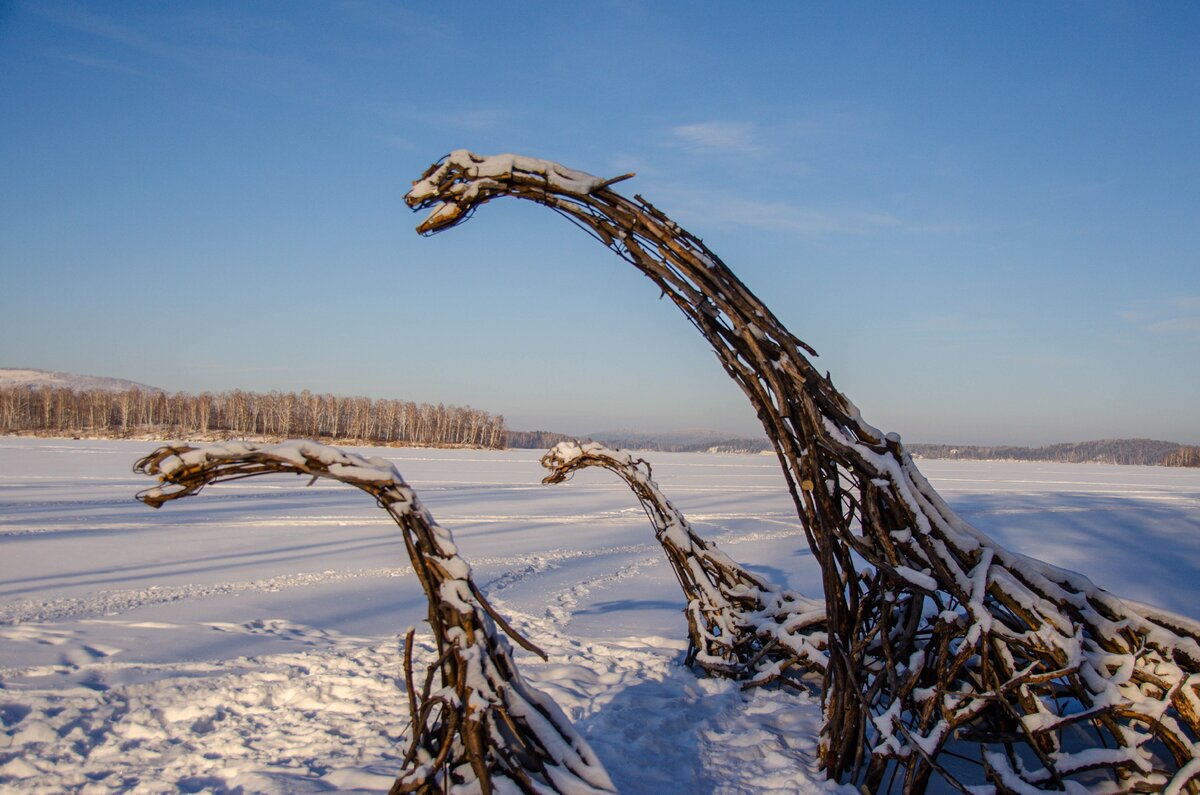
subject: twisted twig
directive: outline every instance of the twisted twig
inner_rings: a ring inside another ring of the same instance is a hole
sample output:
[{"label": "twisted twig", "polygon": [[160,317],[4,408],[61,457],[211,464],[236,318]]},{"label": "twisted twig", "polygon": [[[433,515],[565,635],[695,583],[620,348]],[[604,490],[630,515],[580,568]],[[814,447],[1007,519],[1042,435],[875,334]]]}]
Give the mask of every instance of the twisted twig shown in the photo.
[{"label": "twisted twig", "polygon": [[137,495],[154,508],[170,500],[195,494],[207,484],[273,473],[293,473],[328,478],[352,485],[372,495],[396,522],[429,603],[429,618],[439,656],[428,671],[419,695],[414,683],[411,652],[413,632],[407,636],[405,663],[413,732],[402,770],[390,793],[439,793],[453,786],[480,793],[520,791],[527,793],[612,793],[613,785],[597,758],[551,699],[529,686],[517,671],[508,647],[492,619],[525,648],[545,656],[504,622],[474,585],[469,566],[459,554],[449,531],[438,525],[391,463],[379,458],[366,458],[313,442],[295,441],[273,446],[230,443],[199,447],[163,447],[136,463],[135,471],[160,478],[161,484]]},{"label": "twisted twig", "polygon": [[[829,638],[820,757],[829,777],[852,780],[868,790],[922,791],[935,773],[955,788],[986,780],[1003,792],[1085,785],[1107,792],[1177,790],[1200,793],[1200,626],[1122,602],[1078,575],[1011,553],[961,520],[923,478],[895,434],[885,435],[864,421],[857,410],[805,357],[815,352],[791,333],[704,244],[640,197],[631,200],[610,189],[611,182],[549,162],[510,155],[482,157],[460,149],[429,168],[406,197],[411,207],[433,209],[417,230],[429,234],[462,222],[481,204],[503,195],[532,200],[567,216],[649,277],[710,342],[724,368],[750,398],[775,448],[811,547],[822,569]],[[953,739],[975,741],[974,768],[952,774],[937,759]]]}]

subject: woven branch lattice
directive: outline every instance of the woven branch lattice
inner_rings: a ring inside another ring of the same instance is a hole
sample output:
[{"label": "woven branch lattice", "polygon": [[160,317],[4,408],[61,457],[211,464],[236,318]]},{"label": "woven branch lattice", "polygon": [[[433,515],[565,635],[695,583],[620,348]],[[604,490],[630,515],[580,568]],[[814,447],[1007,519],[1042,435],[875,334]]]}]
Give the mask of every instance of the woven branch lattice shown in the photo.
[{"label": "woven branch lattice", "polygon": [[796,682],[790,675],[825,669],[825,605],[764,581],[696,534],[683,514],[666,498],[652,478],[650,463],[597,443],[562,442],[553,448],[540,461],[550,472],[542,483],[561,483],[577,471],[592,466],[611,470],[628,484],[644,508],[685,595],[689,640],[687,662],[713,674],[743,680],[749,685],[762,685],[777,681],[788,685]]},{"label": "woven branch lattice", "polygon": [[136,472],[158,477],[162,484],[138,494],[139,499],[155,508],[172,499],[195,494],[207,484],[274,473],[291,473],[337,480],[368,492],[400,527],[409,558],[426,594],[438,654],[418,691],[412,668],[413,630],[407,634],[405,655],[406,681],[412,721],[410,746],[391,793],[440,793],[459,786],[470,792],[579,793],[613,793],[615,789],[598,759],[551,699],[528,685],[519,673],[497,624],[519,644],[545,658],[544,654],[513,630],[480,593],[448,530],[438,525],[389,461],[369,459],[313,442],[289,442],[271,447],[235,442],[202,447],[163,447],[136,463]]},{"label": "woven branch lattice", "polygon": [[568,217],[650,278],[710,342],[722,365],[750,399],[772,441],[813,553],[822,569],[829,639],[820,756],[827,775],[873,791],[922,792],[934,776],[960,791],[1086,790],[1099,792],[1182,791],[1200,794],[1200,624],[1121,601],[1081,576],[1011,553],[957,517],[919,472],[895,434],[884,434],[864,421],[855,406],[805,356],[816,352],[791,333],[704,244],[639,196],[629,200],[610,187],[631,175],[606,180],[541,160],[512,155],[482,157],[460,149],[429,168],[406,196],[409,206],[433,210],[417,228],[423,235],[455,226],[490,199],[511,195],[547,206]]}]

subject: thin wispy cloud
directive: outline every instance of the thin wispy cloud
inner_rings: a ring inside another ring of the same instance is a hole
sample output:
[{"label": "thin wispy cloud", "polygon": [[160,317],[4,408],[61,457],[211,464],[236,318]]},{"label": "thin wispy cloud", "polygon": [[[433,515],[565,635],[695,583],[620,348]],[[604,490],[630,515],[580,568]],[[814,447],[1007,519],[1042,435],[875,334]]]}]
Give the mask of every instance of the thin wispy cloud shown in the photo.
[{"label": "thin wispy cloud", "polygon": [[1181,295],[1152,301],[1144,301],[1118,313],[1123,320],[1143,331],[1157,334],[1178,335],[1200,335],[1200,296]]},{"label": "thin wispy cloud", "polygon": [[1145,328],[1149,331],[1169,334],[1182,333],[1186,334],[1195,333],[1200,333],[1200,313],[1199,315],[1175,317],[1148,324]]},{"label": "thin wispy cloud", "polygon": [[779,135],[789,140],[844,140],[848,138],[860,139],[877,137],[881,128],[886,125],[886,120],[879,109],[856,105],[844,105],[839,107],[826,109],[788,120],[783,120],[777,125]]},{"label": "thin wispy cloud", "polygon": [[97,71],[136,76],[156,80],[165,79],[161,76],[150,72],[132,67],[111,59],[98,57],[83,53],[64,51],[46,51],[46,56]]},{"label": "thin wispy cloud", "polygon": [[947,314],[930,314],[916,320],[916,328],[932,334],[943,334],[953,336],[977,332],[993,332],[1003,327],[995,318],[982,316],[978,314],[967,315],[954,313]]},{"label": "thin wispy cloud", "polygon": [[742,154],[762,151],[764,147],[760,141],[756,124],[749,122],[719,121],[709,121],[676,126],[669,129],[668,144],[697,154],[712,153],[729,153]]},{"label": "thin wispy cloud", "polygon": [[895,228],[903,226],[902,222],[892,214],[884,212],[866,212],[854,210],[832,210],[810,209],[784,203],[762,202],[739,199],[728,204],[725,211],[727,219],[732,222],[761,228],[793,231],[810,234],[835,233],[862,234],[886,228]]},{"label": "thin wispy cloud", "polygon": [[403,151],[416,151],[420,149],[415,143],[399,135],[385,135],[380,137],[383,143],[392,148]]},{"label": "thin wispy cloud", "polygon": [[633,173],[644,178],[648,176],[661,174],[661,170],[653,165],[651,161],[641,155],[624,152],[618,152],[609,158],[605,171],[612,174]]},{"label": "thin wispy cloud", "polygon": [[427,40],[433,36],[442,41],[455,34],[465,32],[461,29],[471,23],[466,19],[460,19],[458,15],[446,17],[420,10],[409,5],[382,0],[341,0],[337,5],[338,10],[344,15],[353,17],[375,28],[385,28],[391,31],[400,31],[408,35]]},{"label": "thin wispy cloud", "polygon": [[692,223],[730,224],[768,230],[793,232],[804,235],[854,234],[861,235],[889,229],[904,229],[910,226],[891,213],[838,208],[813,208],[799,206],[784,202],[766,202],[725,195],[710,195],[700,199],[685,196],[671,205]]},{"label": "thin wispy cloud", "polygon": [[[132,25],[115,22],[90,8],[73,5],[32,5],[29,9],[50,22],[94,37],[98,41],[118,45],[147,59],[155,69],[175,67],[205,78],[280,95],[309,95],[314,87],[330,85],[330,74],[301,56],[282,56],[270,53],[248,43],[233,46],[223,42],[214,45],[211,34],[208,42],[197,44],[180,38],[179,30],[192,29],[181,22],[171,38],[148,35]],[[99,69],[107,59],[86,55],[80,65]]]},{"label": "thin wispy cloud", "polygon": [[401,107],[393,105],[384,106],[376,105],[371,110],[407,127],[418,125],[432,130],[459,132],[477,132],[493,130],[511,122],[512,114],[510,110],[499,108],[459,108],[445,111],[426,107],[407,106]]},{"label": "thin wispy cloud", "polygon": [[794,161],[798,149],[809,150],[826,148],[831,142],[841,143],[849,139],[859,139],[876,134],[881,124],[873,115],[860,110],[842,110],[820,112],[789,119],[778,119],[766,124],[743,120],[709,120],[676,125],[667,129],[662,145],[694,154],[731,154],[736,155],[789,153],[789,160]]},{"label": "thin wispy cloud", "polygon": [[294,21],[285,17],[275,17],[251,13],[247,8],[239,9],[235,17],[203,5],[198,4],[179,17],[180,24],[193,34],[202,34],[209,38],[232,44],[259,43],[282,40],[298,35],[299,29]]},{"label": "thin wispy cloud", "polygon": [[958,333],[967,329],[967,320],[961,315],[930,315],[920,319],[919,326],[922,330],[937,333]]},{"label": "thin wispy cloud", "polygon": [[443,115],[442,121],[450,126],[469,131],[479,131],[492,129],[508,120],[511,115],[509,111],[502,109],[483,108],[479,109],[469,109]]},{"label": "thin wispy cloud", "polygon": [[1012,366],[1021,370],[1035,370],[1058,371],[1087,364],[1087,357],[1067,351],[1057,353],[1029,351],[1005,351],[999,355],[1002,360]]},{"label": "thin wispy cloud", "polygon": [[148,51],[155,49],[154,42],[130,27],[118,24],[78,6],[66,5],[55,6],[35,4],[28,7],[28,10],[51,22],[135,48]]}]

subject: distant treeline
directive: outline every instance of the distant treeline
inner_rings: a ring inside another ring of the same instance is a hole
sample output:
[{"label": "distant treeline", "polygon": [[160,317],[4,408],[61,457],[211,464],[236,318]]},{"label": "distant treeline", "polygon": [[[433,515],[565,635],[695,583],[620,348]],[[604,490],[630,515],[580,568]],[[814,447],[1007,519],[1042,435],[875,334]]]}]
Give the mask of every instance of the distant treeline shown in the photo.
[{"label": "distant treeline", "polygon": [[1177,443],[1144,439],[1110,439],[1087,442],[1056,444],[1042,447],[941,445],[937,444],[907,444],[908,451],[918,457],[965,460],[1016,460],[1064,463],[1101,463],[1138,465],[1200,466],[1200,448],[1183,446]]},{"label": "distant treeline", "polygon": [[[722,438],[684,442],[677,442],[639,436],[595,439],[610,448],[670,452],[758,453],[770,449],[770,444],[766,439]],[[562,441],[573,441],[577,437],[550,431],[508,431],[508,446],[512,448],[533,449],[548,449]]]},{"label": "distant treeline", "polygon": [[733,438],[718,438],[688,441],[673,441],[642,437],[604,439],[605,444],[613,448],[685,453],[697,452],[738,453],[759,453],[771,449],[770,442],[765,439]]},{"label": "distant treeline", "polygon": [[229,435],[234,437],[303,438],[359,441],[389,445],[458,446],[501,448],[506,444],[505,418],[472,408],[322,394],[273,392],[266,394],[238,391],[195,395],[136,389],[121,391],[19,386],[0,388],[0,433],[22,433],[111,437],[154,434],[164,437]]},{"label": "distant treeline", "polygon": [[576,437],[554,432],[537,430],[533,431],[514,431],[508,430],[506,434],[506,443],[509,448],[528,449],[549,449],[563,441],[574,441]]},{"label": "distant treeline", "polygon": [[1168,466],[1195,467],[1200,467],[1200,447],[1190,446],[1181,446],[1180,448],[1164,457],[1162,464]]}]

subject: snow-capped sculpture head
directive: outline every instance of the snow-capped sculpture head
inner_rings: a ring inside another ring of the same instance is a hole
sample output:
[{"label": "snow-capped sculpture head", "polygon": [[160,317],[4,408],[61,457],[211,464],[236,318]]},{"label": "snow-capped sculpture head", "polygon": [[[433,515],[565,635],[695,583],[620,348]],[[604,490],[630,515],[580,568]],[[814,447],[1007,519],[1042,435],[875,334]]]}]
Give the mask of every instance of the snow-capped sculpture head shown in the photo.
[{"label": "snow-capped sculpture head", "polygon": [[455,150],[427,170],[406,195],[405,202],[414,209],[432,209],[417,228],[419,234],[430,234],[451,227],[467,219],[474,208],[502,193],[550,191],[584,196],[612,182],[585,173],[569,169],[551,161],[511,154],[484,156],[465,150]]}]

